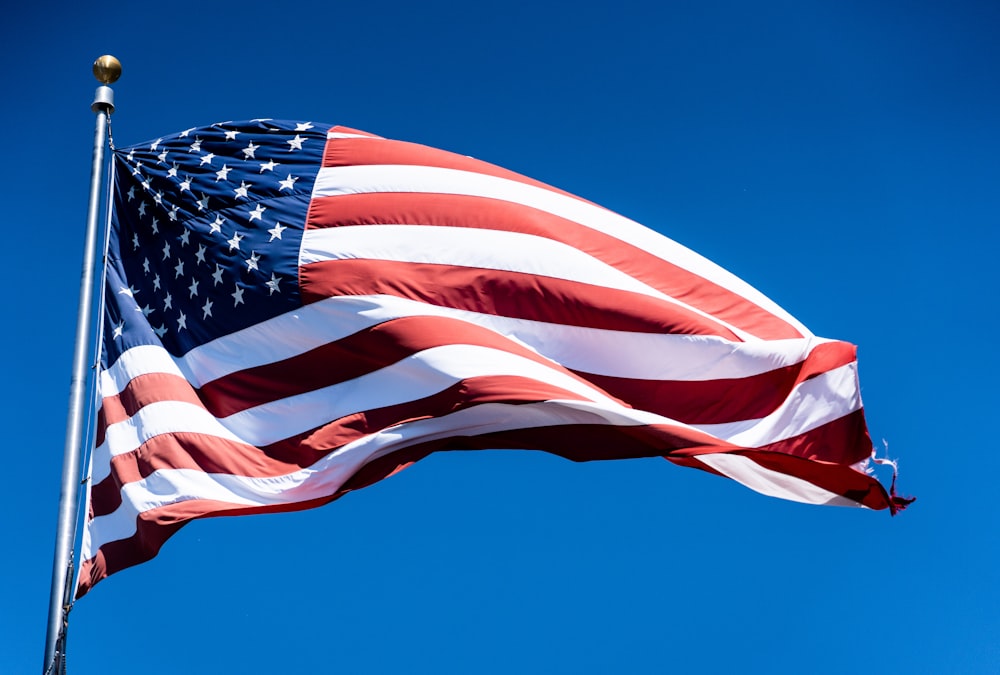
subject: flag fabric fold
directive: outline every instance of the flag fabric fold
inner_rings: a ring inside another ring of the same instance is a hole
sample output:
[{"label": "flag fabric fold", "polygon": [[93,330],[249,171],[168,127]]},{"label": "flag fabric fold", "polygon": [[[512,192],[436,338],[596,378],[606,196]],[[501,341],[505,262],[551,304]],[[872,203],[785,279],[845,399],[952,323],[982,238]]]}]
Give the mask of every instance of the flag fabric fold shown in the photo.
[{"label": "flag fabric fold", "polygon": [[907,502],[888,493],[866,469],[872,450],[859,393],[855,346],[817,337],[777,305],[727,271],[650,229],[585,200],[485,162],[428,147],[318,123],[253,120],[196,128],[114,152],[114,187],[106,269],[97,435],[91,461],[78,596],[108,575],[151,558],[186,521],[202,517],[296,510],[316,506],[384,478],[437,450],[502,448],[542,450],[577,461],[658,456],[735,480],[763,494],[802,502],[897,510]]}]

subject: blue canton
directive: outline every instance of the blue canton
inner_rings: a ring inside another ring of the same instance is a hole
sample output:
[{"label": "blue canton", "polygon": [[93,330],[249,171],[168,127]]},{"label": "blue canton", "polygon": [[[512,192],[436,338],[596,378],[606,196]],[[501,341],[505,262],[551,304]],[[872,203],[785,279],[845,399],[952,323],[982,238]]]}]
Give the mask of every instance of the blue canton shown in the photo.
[{"label": "blue canton", "polygon": [[197,128],[114,152],[114,186],[112,219],[107,261],[104,366],[111,364],[126,349],[143,344],[160,344],[177,357],[199,345],[300,307],[298,287],[298,254],[315,177],[321,165],[329,125],[271,120],[255,120],[247,122],[228,122]]}]

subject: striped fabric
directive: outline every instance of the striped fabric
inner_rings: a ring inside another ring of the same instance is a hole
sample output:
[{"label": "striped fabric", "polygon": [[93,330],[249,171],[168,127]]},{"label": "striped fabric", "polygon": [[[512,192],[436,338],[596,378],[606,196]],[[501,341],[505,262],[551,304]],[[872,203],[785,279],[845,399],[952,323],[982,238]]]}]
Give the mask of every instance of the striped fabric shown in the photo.
[{"label": "striped fabric", "polygon": [[107,263],[98,437],[92,459],[78,595],[109,574],[153,557],[167,538],[195,517],[309,509],[388,476],[436,450],[493,448],[539,449],[577,461],[659,456],[727,477],[764,494],[802,502],[892,509],[906,505],[865,472],[872,449],[863,414],[853,345],[816,337],[778,306],[725,270],[650,229],[587,201],[487,163],[435,149],[320,124],[258,120],[193,129],[115,153],[115,194]]}]

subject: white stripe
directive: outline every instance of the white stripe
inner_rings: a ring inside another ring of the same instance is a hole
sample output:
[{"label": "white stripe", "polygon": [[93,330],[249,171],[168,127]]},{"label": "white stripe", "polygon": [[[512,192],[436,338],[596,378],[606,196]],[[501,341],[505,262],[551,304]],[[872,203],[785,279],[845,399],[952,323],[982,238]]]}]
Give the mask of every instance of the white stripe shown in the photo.
[{"label": "white stripe", "polygon": [[362,165],[321,168],[313,188],[313,198],[351,194],[374,193],[437,193],[475,196],[511,202],[541,210],[617,238],[681,267],[745,298],[795,327],[804,336],[812,335],[802,324],[764,295],[728,271],[687,248],[636,222],[588,202],[543,188],[508,179],[453,169],[404,165]]},{"label": "white stripe", "polygon": [[831,341],[817,338],[738,343],[719,337],[640,333],[571,326],[475,313],[469,311],[439,307],[397,297],[395,296],[336,296],[271,319],[200,346],[181,357],[172,357],[161,346],[141,346],[128,349],[112,366],[100,375],[103,397],[118,395],[133,378],[149,372],[183,376],[196,388],[237,371],[287,359],[389,320],[410,316],[432,316],[449,317],[475,324],[501,334],[572,370],[628,378],[701,381],[747,377],[801,362],[816,346]]},{"label": "white stripe", "polygon": [[94,484],[98,483],[110,474],[110,462],[113,457],[134,451],[147,441],[161,435],[182,432],[194,433],[213,436],[236,442],[243,442],[224,423],[213,416],[204,407],[181,401],[158,401],[144,406],[128,419],[107,426],[104,442],[95,448],[92,461],[91,478]]},{"label": "white stripe", "polygon": [[[85,482],[86,486],[84,490],[84,501],[82,511],[88,520],[91,513],[92,495],[92,487],[97,483],[92,479],[93,463],[93,452],[91,452],[87,462],[87,469]],[[91,545],[91,530],[88,525],[88,521],[83,522],[82,531],[79,531],[79,545],[81,551],[91,551],[95,550]],[[77,566],[77,574],[81,569]],[[87,558],[81,557],[82,560]]]},{"label": "white stripe", "polygon": [[[301,312],[321,312],[330,320],[350,322],[352,332],[398,318],[412,316],[434,316],[452,318],[474,324],[511,339],[572,370],[628,378],[659,380],[702,381],[748,377],[802,362],[817,346],[834,341],[817,337],[751,342],[734,342],[717,336],[641,333],[557,324],[525,319],[505,317],[437,306],[389,295],[332,297],[305,308]],[[307,329],[314,322],[303,314],[301,321]],[[253,347],[246,341],[236,351],[242,352]]]},{"label": "white stripe", "polygon": [[699,455],[693,458],[751,489],[765,495],[803,503],[857,507],[868,508],[861,504],[824,489],[800,478],[768,469],[758,464],[748,457],[741,455],[720,453]]},{"label": "white stripe", "polygon": [[796,385],[780,407],[767,416],[757,420],[719,424],[691,425],[696,428],[731,443],[745,447],[758,447],[797,436],[848,415],[862,407],[860,393],[857,386],[856,363],[851,363],[818,375]]},{"label": "white stripe", "polygon": [[151,345],[135,347],[126,350],[112,366],[102,373],[102,396],[107,397],[119,394],[132,378],[145,373],[162,373],[181,376],[198,389],[207,383],[238,371],[287,359],[371,327],[386,319],[367,317],[364,311],[376,307],[372,302],[348,297],[325,300],[259,323],[204,344],[179,357],[174,357],[162,347]]},{"label": "white stripe", "polygon": [[171,375],[183,378],[185,374],[179,365],[183,360],[174,359],[163,347],[156,345],[141,345],[129,349],[122,353],[116,361],[107,369],[102,371],[100,375],[100,393],[102,398],[116,396],[122,392],[133,379],[142,375],[154,373]]},{"label": "white stripe", "polygon": [[413,225],[380,224],[305,230],[301,243],[299,265],[335,260],[360,259],[432,264],[506,271],[553,278],[640,294],[683,308],[726,328],[742,339],[752,340],[754,336],[704,311],[686,304],[642,282],[614,267],[568,244],[536,235],[499,230]]},{"label": "white stripe", "polygon": [[351,138],[368,139],[383,140],[376,136],[356,133],[350,133],[335,131],[329,131],[327,135],[327,139],[353,139]]}]

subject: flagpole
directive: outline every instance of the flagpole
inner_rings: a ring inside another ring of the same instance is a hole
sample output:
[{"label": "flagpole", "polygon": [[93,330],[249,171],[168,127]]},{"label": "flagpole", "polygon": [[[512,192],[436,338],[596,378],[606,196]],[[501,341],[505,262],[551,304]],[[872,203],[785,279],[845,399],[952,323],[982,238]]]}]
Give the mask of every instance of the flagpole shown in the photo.
[{"label": "flagpole", "polygon": [[121,64],[115,57],[106,55],[97,59],[93,66],[94,75],[101,84],[97,89],[91,108],[97,115],[93,150],[90,191],[80,289],[75,342],[56,536],[49,604],[43,673],[65,673],[65,635],[72,591],[69,587],[73,576],[73,551],[78,513],[82,437],[86,404],[87,358],[91,320],[91,305],[93,290],[93,276],[98,222],[104,171],[104,152],[110,115],[114,111],[113,91],[108,85],[117,81],[121,73]]}]

